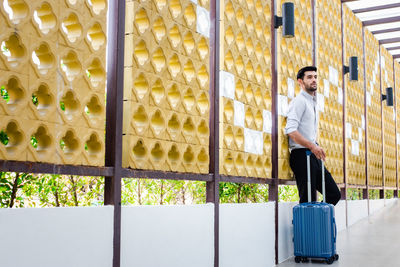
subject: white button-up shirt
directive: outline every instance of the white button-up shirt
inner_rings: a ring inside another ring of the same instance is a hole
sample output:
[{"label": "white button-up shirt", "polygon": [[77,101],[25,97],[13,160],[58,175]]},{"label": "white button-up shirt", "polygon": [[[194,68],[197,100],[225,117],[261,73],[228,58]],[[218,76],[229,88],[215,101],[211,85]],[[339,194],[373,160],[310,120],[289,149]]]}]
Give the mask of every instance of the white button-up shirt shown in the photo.
[{"label": "white button-up shirt", "polygon": [[[301,135],[312,143],[316,144],[318,124],[317,98],[309,94],[305,91],[301,89],[301,92],[293,99],[289,105],[289,110],[287,114],[287,123],[285,129],[285,134],[288,134],[297,130]],[[295,143],[289,136],[289,144],[290,150],[301,148],[305,147]]]}]

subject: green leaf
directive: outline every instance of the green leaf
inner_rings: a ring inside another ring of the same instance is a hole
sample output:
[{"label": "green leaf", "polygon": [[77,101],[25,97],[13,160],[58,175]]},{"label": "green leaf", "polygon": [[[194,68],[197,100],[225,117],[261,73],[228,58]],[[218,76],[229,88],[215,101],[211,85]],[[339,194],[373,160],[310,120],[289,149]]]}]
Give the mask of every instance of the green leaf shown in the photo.
[{"label": "green leaf", "polygon": [[35,136],[32,136],[30,142],[33,147],[36,148],[38,147],[38,141]]},{"label": "green leaf", "polygon": [[4,145],[8,145],[9,141],[9,137],[8,137],[7,133],[2,130],[1,132],[0,130],[0,142]]},{"label": "green leaf", "polygon": [[59,102],[61,110],[64,111],[65,111],[65,103],[62,101],[60,101],[60,104]]},{"label": "green leaf", "polygon": [[61,139],[60,142],[60,147],[63,151],[65,147],[65,143],[63,139]]},{"label": "green leaf", "polygon": [[37,96],[36,97],[33,93],[32,95],[32,101],[35,106],[38,106],[39,102]]},{"label": "green leaf", "polygon": [[3,99],[8,103],[10,99],[8,92],[6,89],[4,85],[0,87],[0,94]]},{"label": "green leaf", "polygon": [[9,50],[5,43],[6,42],[3,42],[1,48],[2,52],[6,52],[5,53],[9,52]]}]

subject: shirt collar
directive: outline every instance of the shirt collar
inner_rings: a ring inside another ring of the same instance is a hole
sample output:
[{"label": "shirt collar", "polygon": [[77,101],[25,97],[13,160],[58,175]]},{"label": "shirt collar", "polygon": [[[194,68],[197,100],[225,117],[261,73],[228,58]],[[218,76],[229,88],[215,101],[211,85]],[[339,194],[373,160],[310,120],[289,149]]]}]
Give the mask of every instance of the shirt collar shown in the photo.
[{"label": "shirt collar", "polygon": [[315,96],[311,96],[310,94],[303,90],[302,89],[300,93],[307,99],[315,102],[317,101],[317,97]]}]

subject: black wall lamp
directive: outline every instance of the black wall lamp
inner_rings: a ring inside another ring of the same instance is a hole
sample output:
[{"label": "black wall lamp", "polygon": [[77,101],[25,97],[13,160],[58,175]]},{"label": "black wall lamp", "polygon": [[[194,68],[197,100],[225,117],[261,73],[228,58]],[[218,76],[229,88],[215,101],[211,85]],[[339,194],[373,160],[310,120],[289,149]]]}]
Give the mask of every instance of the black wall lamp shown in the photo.
[{"label": "black wall lamp", "polygon": [[344,74],[349,73],[350,73],[350,81],[358,81],[358,58],[353,56],[354,57],[350,57],[349,62],[349,66],[343,66],[343,68]]},{"label": "black wall lamp", "polygon": [[288,38],[290,38],[295,36],[295,29],[294,20],[295,16],[294,15],[294,3],[290,2],[287,2],[282,4],[282,17],[275,15],[274,20],[274,27],[278,29],[281,25],[283,27],[282,32],[283,37]]},{"label": "black wall lamp", "polygon": [[387,106],[393,106],[393,89],[392,87],[388,87],[387,89],[386,87],[386,95],[382,94],[382,101],[386,100],[387,102],[386,101]]}]

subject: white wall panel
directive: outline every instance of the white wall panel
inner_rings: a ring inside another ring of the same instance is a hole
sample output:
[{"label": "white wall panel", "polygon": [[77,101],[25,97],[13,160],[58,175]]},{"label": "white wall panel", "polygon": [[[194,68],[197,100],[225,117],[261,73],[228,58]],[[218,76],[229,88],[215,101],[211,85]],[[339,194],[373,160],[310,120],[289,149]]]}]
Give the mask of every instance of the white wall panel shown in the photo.
[{"label": "white wall panel", "polygon": [[296,202],[279,202],[279,214],[278,218],[279,222],[278,241],[279,248],[278,253],[279,251],[279,262],[282,262],[289,258],[293,256],[293,250],[294,252],[293,243],[293,226],[292,222],[293,218],[293,207],[299,203]]},{"label": "white wall panel", "polygon": [[190,205],[186,206],[182,205],[170,206],[144,206],[122,207],[121,230],[121,267],[137,266],[144,267],[165,267],[169,266],[174,267],[212,267],[214,260],[214,204],[208,204],[204,205]]},{"label": "white wall panel", "polygon": [[36,208],[6,209],[0,209],[0,228],[2,232],[0,245],[1,257],[1,266],[14,267],[41,266],[39,267],[86,267],[90,266],[103,267],[108,267],[112,266],[113,229],[113,207],[107,206],[106,207]]},{"label": "white wall panel", "polygon": [[264,267],[275,266],[275,202],[258,204],[224,204],[220,205],[220,267],[242,267],[246,266],[257,267]]}]

